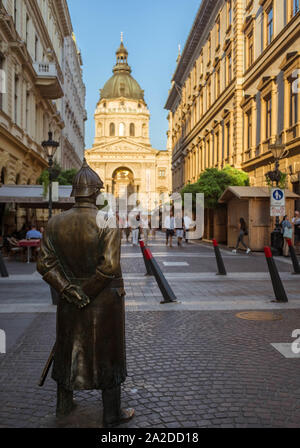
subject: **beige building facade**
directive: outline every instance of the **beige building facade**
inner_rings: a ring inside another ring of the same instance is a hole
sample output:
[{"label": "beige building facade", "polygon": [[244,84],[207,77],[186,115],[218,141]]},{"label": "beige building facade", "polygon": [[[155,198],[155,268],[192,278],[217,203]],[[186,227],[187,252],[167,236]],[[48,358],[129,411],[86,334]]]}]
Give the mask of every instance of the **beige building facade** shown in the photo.
[{"label": "beige building facade", "polygon": [[280,161],[280,169],[288,175],[288,186],[298,194],[300,174],[300,104],[299,100],[300,48],[300,16],[298,0],[203,0],[199,9],[183,51],[178,61],[165,109],[169,110],[169,140],[172,147],[172,169],[173,191],[179,191],[189,182],[194,183],[206,168],[213,167],[220,168],[227,164],[249,172],[251,186],[266,186],[265,175],[273,165],[273,158],[268,146],[279,138],[286,146],[289,155]]},{"label": "beige building facade", "polygon": [[170,151],[162,151],[152,148],[149,136],[149,127],[150,113],[144,99],[144,92],[136,81],[131,75],[131,69],[127,61],[128,53],[122,41],[120,46],[116,53],[117,60],[113,70],[113,75],[106,83],[101,91],[100,98],[95,111],[95,137],[93,147],[85,152],[87,162],[100,176],[104,183],[106,192],[121,198],[128,197],[134,193],[143,206],[152,209],[158,205],[158,195],[164,195],[166,201],[171,190],[171,172],[170,168],[171,162]]},{"label": "beige building facade", "polygon": [[[35,184],[43,169],[47,167],[48,163],[42,149],[41,142],[48,139],[48,132],[53,131],[53,137],[60,145],[55,158],[64,168],[78,167],[83,157],[84,145],[84,122],[86,115],[84,105],[85,89],[81,96],[80,109],[70,94],[64,102],[65,91],[76,90],[71,79],[66,79],[70,70],[68,64],[69,52],[65,52],[66,47],[65,39],[72,35],[73,30],[66,0],[3,0],[0,4],[0,64],[1,82],[0,105],[0,172],[2,184]],[[74,149],[74,143],[64,131],[66,123],[71,127],[65,112],[71,104],[71,119],[79,123],[78,128],[79,144]],[[78,51],[71,41],[72,50],[77,58],[77,72],[73,76],[82,76]],[[84,88],[82,79],[78,86]]]}]

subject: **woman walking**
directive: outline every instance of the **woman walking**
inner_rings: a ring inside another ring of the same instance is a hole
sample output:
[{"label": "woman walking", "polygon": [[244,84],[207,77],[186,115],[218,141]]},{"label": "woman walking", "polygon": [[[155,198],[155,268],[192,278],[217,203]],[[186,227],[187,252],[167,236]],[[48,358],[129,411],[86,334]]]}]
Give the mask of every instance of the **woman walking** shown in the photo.
[{"label": "woman walking", "polygon": [[248,247],[247,246],[244,241],[244,236],[248,235],[248,232],[246,223],[244,219],[240,217],[239,234],[237,241],[236,248],[232,251],[235,255],[236,254],[240,243],[246,248],[246,252],[248,255],[251,251],[252,250]]},{"label": "woman walking", "polygon": [[286,215],[285,215],[282,222],[281,223],[282,230],[284,243],[283,248],[283,255],[286,257],[290,256],[289,255],[289,251],[288,240],[291,239],[292,239],[293,234],[293,230],[291,222],[288,220],[288,216]]}]

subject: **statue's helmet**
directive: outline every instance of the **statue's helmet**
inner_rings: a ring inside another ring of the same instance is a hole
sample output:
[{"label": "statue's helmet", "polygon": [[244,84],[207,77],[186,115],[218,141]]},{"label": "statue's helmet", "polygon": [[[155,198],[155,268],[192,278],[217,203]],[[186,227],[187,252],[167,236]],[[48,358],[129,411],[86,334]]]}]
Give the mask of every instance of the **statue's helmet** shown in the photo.
[{"label": "statue's helmet", "polygon": [[85,159],[84,158],[83,163],[81,168],[74,178],[72,186],[73,186],[71,197],[81,197],[79,198],[89,197],[97,193],[100,193],[100,190],[103,189],[103,182],[95,171],[90,168]]}]

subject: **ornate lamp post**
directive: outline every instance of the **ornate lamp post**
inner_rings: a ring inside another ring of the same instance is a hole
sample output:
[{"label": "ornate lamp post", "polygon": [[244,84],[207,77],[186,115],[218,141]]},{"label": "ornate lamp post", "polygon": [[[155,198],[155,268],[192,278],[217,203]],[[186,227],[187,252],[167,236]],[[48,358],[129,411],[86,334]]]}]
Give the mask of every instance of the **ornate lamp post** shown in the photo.
[{"label": "ornate lamp post", "polygon": [[[276,187],[278,187],[280,182],[282,173],[279,169],[279,160],[286,156],[287,152],[285,148],[285,145],[281,143],[278,136],[275,144],[269,145],[269,148],[272,153],[275,160],[275,168],[273,171],[269,171],[266,176],[271,182],[276,184]],[[271,245],[274,253],[282,254],[283,239],[280,226],[279,220],[279,216],[276,216],[275,228],[271,234]]]},{"label": "ornate lamp post", "polygon": [[49,211],[49,220],[52,216],[52,173],[53,159],[56,151],[59,145],[59,143],[53,140],[52,139],[52,132],[48,132],[48,141],[44,141],[42,142],[42,146],[46,155],[48,159],[49,166],[48,171],[49,169],[49,205],[48,207]]}]

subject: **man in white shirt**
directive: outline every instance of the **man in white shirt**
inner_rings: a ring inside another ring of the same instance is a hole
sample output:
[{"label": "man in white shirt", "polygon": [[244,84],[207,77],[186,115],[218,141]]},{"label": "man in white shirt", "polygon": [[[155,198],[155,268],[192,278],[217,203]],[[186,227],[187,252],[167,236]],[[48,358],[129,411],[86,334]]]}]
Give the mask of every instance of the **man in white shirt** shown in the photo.
[{"label": "man in white shirt", "polygon": [[170,247],[172,247],[172,239],[174,235],[175,223],[174,214],[172,210],[170,212],[170,216],[166,216],[164,226],[166,230],[166,245],[168,245],[170,240]]}]

